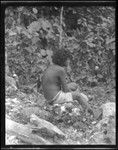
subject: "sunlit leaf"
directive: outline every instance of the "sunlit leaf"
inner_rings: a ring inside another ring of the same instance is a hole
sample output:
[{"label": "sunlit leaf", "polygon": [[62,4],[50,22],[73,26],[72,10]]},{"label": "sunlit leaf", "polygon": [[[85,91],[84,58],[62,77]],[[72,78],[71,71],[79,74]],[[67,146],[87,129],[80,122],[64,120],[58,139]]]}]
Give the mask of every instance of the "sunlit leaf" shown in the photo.
[{"label": "sunlit leaf", "polygon": [[33,8],[33,11],[36,15],[38,12],[39,11],[35,8]]},{"label": "sunlit leaf", "polygon": [[45,50],[43,49],[41,49],[40,52],[42,56],[46,56],[47,55]]},{"label": "sunlit leaf", "polygon": [[28,27],[29,32],[32,33],[40,30],[41,26],[41,22],[37,21],[35,21],[31,23]]},{"label": "sunlit leaf", "polygon": [[12,31],[9,31],[9,36],[13,36],[18,34],[17,33]]}]

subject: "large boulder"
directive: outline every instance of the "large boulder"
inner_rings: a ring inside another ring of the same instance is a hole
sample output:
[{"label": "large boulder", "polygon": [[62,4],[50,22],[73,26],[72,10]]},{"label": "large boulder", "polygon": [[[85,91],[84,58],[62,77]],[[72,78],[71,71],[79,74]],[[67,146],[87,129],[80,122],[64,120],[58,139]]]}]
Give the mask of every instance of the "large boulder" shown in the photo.
[{"label": "large boulder", "polygon": [[[33,132],[33,127],[29,125],[26,125],[20,124],[14,121],[9,119],[10,118],[6,118],[6,125],[5,123],[6,127],[5,125],[6,130],[5,130],[7,134],[11,134],[17,137],[24,142],[32,145],[45,144],[43,145],[49,144],[53,144],[51,143],[47,140],[42,137],[41,136],[34,133]],[[7,141],[6,142],[7,144]]]},{"label": "large boulder", "polygon": [[90,137],[91,144],[93,140],[93,143],[100,144],[115,144],[116,142],[116,128],[115,117],[111,116],[108,116],[101,120],[97,123],[92,131],[92,132],[93,133]]}]

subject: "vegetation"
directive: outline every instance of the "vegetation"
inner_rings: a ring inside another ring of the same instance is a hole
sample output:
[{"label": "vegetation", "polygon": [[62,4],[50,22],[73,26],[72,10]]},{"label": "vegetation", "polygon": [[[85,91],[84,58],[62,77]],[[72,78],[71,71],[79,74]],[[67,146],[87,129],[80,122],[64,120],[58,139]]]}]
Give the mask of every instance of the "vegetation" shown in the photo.
[{"label": "vegetation", "polygon": [[72,80],[79,83],[83,80],[87,82],[83,82],[85,83],[93,81],[108,81],[115,78],[115,22],[115,12],[114,8],[110,7],[75,7],[71,8],[67,7],[63,7],[63,9],[56,7],[21,7],[13,8],[11,7],[6,9],[5,14],[5,48],[7,60],[7,64],[9,67],[10,72],[15,71],[19,78],[19,82],[22,84],[31,83],[35,83],[38,75],[41,74],[48,65],[50,60],[51,51],[55,51],[60,45],[70,51],[71,51],[73,58],[71,61],[71,76]]},{"label": "vegetation", "polygon": [[[73,143],[78,140],[82,144],[87,143],[86,140],[81,141],[80,131],[75,131],[82,126],[84,127],[82,136],[84,140],[86,133],[86,138],[90,137],[91,131],[88,135],[88,130],[87,130],[94,120],[87,116],[82,112],[81,118],[70,116],[68,110],[65,119],[62,113],[61,116],[61,121],[65,123],[62,125],[59,124],[60,119],[58,115],[54,120],[45,113],[45,101],[40,86],[40,79],[44,70],[52,63],[51,57],[56,50],[60,48],[63,48],[70,52],[72,56],[67,68],[67,82],[75,82],[85,94],[87,94],[90,100],[89,103],[94,107],[98,107],[108,101],[115,101],[115,7],[100,7],[96,6],[86,7],[69,7],[65,6],[59,7],[48,7],[44,6],[38,7],[31,7],[24,6],[20,7],[8,7],[5,11],[5,54],[6,84],[6,102],[11,102],[6,107],[6,114],[11,117],[11,119],[24,124],[28,122],[31,114],[35,112],[39,116],[44,119],[50,121],[67,133],[68,137],[67,141]],[[88,144],[93,143],[102,143],[101,132],[98,137],[101,139],[92,141],[88,139]],[[115,139],[111,139],[112,140],[104,143],[114,143]],[[64,124],[69,126],[67,130],[64,128]],[[72,126],[75,121],[80,123]],[[16,100],[20,101],[20,108]],[[15,106],[12,101],[15,97]],[[83,122],[83,117],[87,119]],[[110,130],[110,126],[106,129]],[[91,130],[93,132],[93,125]],[[72,133],[73,137],[69,134]],[[76,137],[76,139],[72,138]]]}]

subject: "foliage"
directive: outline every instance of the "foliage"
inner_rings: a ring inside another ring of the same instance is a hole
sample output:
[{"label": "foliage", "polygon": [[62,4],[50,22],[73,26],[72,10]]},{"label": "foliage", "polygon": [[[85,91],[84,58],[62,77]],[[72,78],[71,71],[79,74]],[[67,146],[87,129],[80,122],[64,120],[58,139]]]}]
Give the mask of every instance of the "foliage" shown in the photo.
[{"label": "foliage", "polygon": [[[8,7],[5,11],[5,65],[6,73],[5,77],[6,83],[6,114],[9,119],[22,125],[27,124],[30,128],[35,124],[35,120],[31,125],[30,116],[33,114],[54,124],[66,134],[67,138],[59,143],[63,144],[63,142],[70,144],[115,144],[115,115],[114,111],[115,103],[113,103],[113,109],[111,109],[112,104],[110,103],[106,106],[105,102],[114,102],[115,100],[115,46],[115,9],[112,7],[100,7],[96,6],[86,7],[65,7],[67,6],[59,7],[48,7],[44,6],[40,7],[33,7],[22,6],[18,7]],[[94,118],[88,112],[88,115],[76,101],[72,104],[70,103],[59,106],[47,107],[45,99],[39,89],[39,94],[36,89],[40,87],[41,82],[40,81],[43,71],[52,63],[51,57],[54,51],[61,46],[71,52],[72,57],[67,67],[67,79],[69,83],[68,86],[70,90],[82,90],[88,97],[90,106],[95,109],[102,105],[103,113],[106,118],[102,118],[100,121]],[[28,144],[18,139],[18,136],[12,136],[7,133],[6,136],[6,140],[7,144]],[[108,86],[103,85],[104,80]],[[40,134],[38,130],[35,134]],[[37,81],[38,83],[37,87],[36,86]]]},{"label": "foliage", "polygon": [[[100,7],[96,6],[86,7],[65,7],[67,6],[59,7],[31,7],[24,6],[20,7],[8,7],[5,11],[5,52],[6,82],[6,115],[12,120],[18,123],[31,125],[30,122],[30,117],[33,113],[44,119],[53,123],[67,135],[66,143],[71,144],[115,144],[115,118],[109,117],[100,121],[94,119],[91,115],[86,113],[77,103],[73,104],[67,104],[63,106],[56,106],[47,108],[43,95],[37,92],[35,84],[38,80],[38,87],[40,87],[40,79],[44,70],[51,64],[51,57],[54,51],[61,46],[71,52],[72,58],[68,64],[67,71],[68,76],[67,80],[73,82],[68,86],[72,90],[79,88],[88,96],[89,102],[92,108],[97,108],[106,102],[110,101],[115,102],[115,94],[114,90],[115,84],[115,21],[115,9],[112,7]],[[21,141],[15,136],[8,135],[6,136],[8,144],[26,144]],[[108,84],[108,88],[103,85],[104,80]],[[111,109],[109,108],[107,112],[110,112]]]},{"label": "foliage", "polygon": [[97,82],[101,81],[105,81],[109,79],[113,79],[115,76],[115,19],[115,9],[111,7],[99,7],[94,6],[90,7],[63,7],[63,17],[62,24],[60,24],[60,19],[61,7],[10,7],[6,8],[5,13],[5,50],[7,54],[7,65],[11,73],[14,71],[18,75],[20,84],[36,83],[38,76],[41,75],[51,61],[51,57],[52,53],[55,49],[59,47],[60,36],[60,32],[63,31],[61,36],[62,40],[61,46],[71,51],[73,58],[70,64],[71,80],[81,83]]}]

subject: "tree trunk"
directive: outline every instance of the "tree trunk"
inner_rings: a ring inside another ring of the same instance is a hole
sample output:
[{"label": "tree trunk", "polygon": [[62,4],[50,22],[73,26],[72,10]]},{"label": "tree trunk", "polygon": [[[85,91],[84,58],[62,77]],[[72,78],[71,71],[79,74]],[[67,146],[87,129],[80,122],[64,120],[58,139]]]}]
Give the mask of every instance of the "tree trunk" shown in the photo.
[{"label": "tree trunk", "polygon": [[59,48],[63,47],[62,46],[62,35],[63,31],[62,27],[63,21],[63,6],[61,7],[60,18],[60,27],[61,31],[60,29],[60,35]]}]

